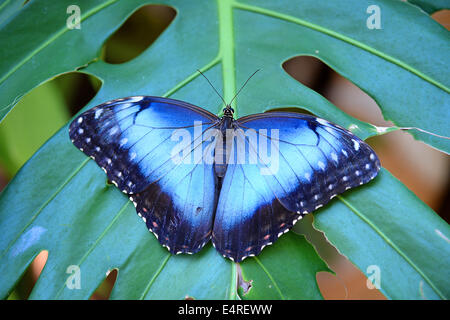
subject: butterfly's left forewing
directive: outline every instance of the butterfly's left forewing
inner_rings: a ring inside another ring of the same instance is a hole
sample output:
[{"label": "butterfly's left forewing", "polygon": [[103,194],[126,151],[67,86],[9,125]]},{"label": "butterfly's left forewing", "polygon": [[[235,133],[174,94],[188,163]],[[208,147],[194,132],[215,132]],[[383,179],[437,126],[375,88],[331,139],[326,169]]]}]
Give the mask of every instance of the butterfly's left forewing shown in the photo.
[{"label": "butterfly's left forewing", "polygon": [[166,246],[173,253],[198,251],[210,238],[213,216],[217,194],[217,183],[212,165],[203,161],[201,156],[194,159],[194,151],[214,148],[214,139],[205,139],[205,134],[219,121],[216,116],[202,109],[177,100],[144,96],[139,96],[110,101],[84,112],[73,121],[69,130],[70,137],[75,145],[86,154],[94,159],[99,166],[105,171],[108,177],[119,189],[128,194],[134,203],[138,214],[145,222],[149,230],[155,234],[162,245]]},{"label": "butterfly's left forewing", "polygon": [[[375,177],[380,167],[379,159],[368,145],[348,131],[324,120],[310,116],[292,113],[268,113],[249,116],[236,121],[235,135],[241,137],[241,141],[245,141],[245,149],[234,148],[232,158],[239,158],[239,152],[243,152],[247,158],[244,163],[237,161],[228,164],[219,198],[213,230],[213,243],[222,254],[239,262],[245,257],[258,254],[265,246],[271,244],[287,231],[305,214],[311,212],[327,203],[335,196],[350,188],[366,183]],[[251,138],[256,132],[257,142]],[[258,159],[252,164],[251,157]]]}]

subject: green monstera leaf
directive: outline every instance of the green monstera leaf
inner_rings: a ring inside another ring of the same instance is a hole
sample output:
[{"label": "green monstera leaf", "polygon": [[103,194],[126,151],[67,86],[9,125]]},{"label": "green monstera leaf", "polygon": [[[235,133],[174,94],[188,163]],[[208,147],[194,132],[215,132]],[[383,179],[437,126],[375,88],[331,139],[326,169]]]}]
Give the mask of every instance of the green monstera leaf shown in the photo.
[{"label": "green monstera leaf", "polygon": [[[103,44],[137,8],[154,1],[44,1],[34,0],[21,7],[5,1],[0,7],[0,42],[9,44],[0,50],[0,117],[4,118],[22,96],[43,82],[61,73],[78,70],[99,78],[104,84],[86,109],[108,100],[131,95],[153,95],[181,99],[219,114],[218,98],[196,71],[200,68],[229,102],[245,79],[257,69],[261,69],[234,103],[238,116],[284,107],[298,107],[346,127],[364,139],[387,131],[353,118],[315,92],[292,79],[281,67],[283,62],[296,55],[314,55],[357,85],[377,101],[385,117],[399,127],[415,127],[448,137],[448,59],[444,49],[448,47],[448,33],[417,7],[401,1],[377,1],[349,0],[342,2],[241,0],[200,1],[164,0],[156,3],[172,6],[176,11],[176,18],[157,40],[139,56],[127,63],[112,65],[98,59]],[[38,299],[88,299],[102,281],[109,270],[118,269],[118,276],[110,298],[156,299],[193,297],[197,299],[321,299],[314,274],[329,269],[303,236],[290,231],[256,258],[249,258],[238,265],[222,258],[210,244],[193,256],[171,256],[147,230],[127,198],[116,188],[107,184],[105,175],[96,164],[75,148],[69,141],[67,124],[27,162],[0,196],[0,296],[7,297],[33,258],[42,250],[49,250],[48,261],[30,297]],[[388,298],[446,298],[450,297],[448,276],[450,231],[448,225],[390,174],[383,169],[379,177],[367,185],[341,195],[315,214],[315,224],[342,253],[364,272],[375,266],[381,273],[380,289]],[[445,152],[450,150],[449,141],[414,130],[415,137]],[[367,8],[374,3],[380,7],[382,29],[367,29]],[[67,28],[67,7],[74,4],[81,8],[81,29]],[[74,266],[78,269],[81,281],[79,289],[71,289],[65,282]],[[237,289],[242,280],[253,285],[247,292]]]}]

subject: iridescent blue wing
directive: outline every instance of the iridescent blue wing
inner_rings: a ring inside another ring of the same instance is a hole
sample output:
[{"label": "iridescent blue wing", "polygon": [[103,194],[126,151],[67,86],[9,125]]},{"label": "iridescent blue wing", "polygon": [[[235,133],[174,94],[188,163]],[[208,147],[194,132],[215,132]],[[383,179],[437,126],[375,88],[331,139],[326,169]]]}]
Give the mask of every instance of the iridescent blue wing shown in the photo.
[{"label": "iridescent blue wing", "polygon": [[138,214],[145,222],[149,230],[154,233],[162,245],[167,247],[172,253],[185,252],[196,252],[210,239],[213,217],[218,192],[212,164],[208,164],[199,157],[193,160],[196,150],[214,148],[212,140],[205,141],[203,133],[214,126],[218,120],[216,116],[202,109],[184,102],[171,99],[145,96],[136,96],[107,102],[84,112],[71,123],[69,130],[69,134],[75,146],[92,158],[106,173],[108,177],[119,189],[128,194],[135,205]]},{"label": "iridescent blue wing", "polygon": [[[234,133],[236,146],[242,141],[244,148],[235,147],[231,154],[219,197],[213,229],[213,244],[220,253],[238,262],[246,257],[258,254],[266,245],[270,245],[286,232],[305,214],[311,212],[329,202],[332,198],[348,189],[368,182],[376,176],[381,166],[378,158],[370,146],[348,131],[325,120],[302,114],[276,112],[249,116],[237,120]],[[243,153],[246,157],[245,161],[238,159]],[[264,144],[268,149],[264,152]]]}]

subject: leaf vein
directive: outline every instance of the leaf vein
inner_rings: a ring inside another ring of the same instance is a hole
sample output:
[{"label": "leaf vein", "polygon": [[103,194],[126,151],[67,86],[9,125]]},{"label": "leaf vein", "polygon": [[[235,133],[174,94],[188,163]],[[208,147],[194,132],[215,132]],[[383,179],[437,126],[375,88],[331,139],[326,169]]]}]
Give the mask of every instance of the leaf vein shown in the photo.
[{"label": "leaf vein", "polygon": [[336,197],[341,201],[352,211],[372,228],[376,232],[380,235],[383,239],[387,243],[417,271],[427,282],[436,292],[442,299],[446,299],[445,296],[434,284],[416,264],[390,239],[361,212],[347,201],[341,194]]},{"label": "leaf vein", "polygon": [[448,93],[450,93],[450,88],[413,67],[402,61],[394,57],[384,53],[374,48],[359,41],[329,29],[307,21],[293,16],[276,12],[260,7],[234,2],[234,6],[239,9],[264,15],[301,25],[314,30],[325,34],[353,45],[367,51],[403,68],[403,69],[407,70]]}]

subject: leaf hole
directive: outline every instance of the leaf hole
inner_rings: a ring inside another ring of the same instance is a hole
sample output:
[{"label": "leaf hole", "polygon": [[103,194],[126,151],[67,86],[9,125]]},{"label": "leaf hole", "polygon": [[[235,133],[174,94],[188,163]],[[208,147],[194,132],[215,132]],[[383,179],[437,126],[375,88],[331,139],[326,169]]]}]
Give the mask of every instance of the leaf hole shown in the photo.
[{"label": "leaf hole", "polygon": [[69,72],[57,76],[39,85],[22,97],[16,105],[8,114],[0,125],[0,164],[8,181],[18,170],[42,145],[47,140],[66,124],[69,119],[89,102],[96,94],[100,88],[101,82],[98,78],[79,72]]},{"label": "leaf hole", "polygon": [[122,24],[120,28],[111,35],[105,43],[103,47],[103,61],[113,64],[120,64],[134,59],[147,49],[156,40],[175,18],[177,12],[173,8],[163,5],[145,5],[137,10]]},{"label": "leaf hole", "polygon": [[115,268],[111,270],[107,270],[105,279],[103,281],[95,291],[90,298],[90,300],[108,300],[110,296],[116,282],[118,274],[118,270],[119,269]]},{"label": "leaf hole", "polygon": [[312,244],[321,258],[325,261],[329,268],[335,272],[335,275],[328,272],[317,272],[316,277],[318,285],[323,297],[328,300],[333,300],[337,299],[341,300],[350,299],[386,299],[382,293],[376,289],[369,290],[366,285],[367,277],[343,255],[328,241],[324,233],[314,228],[313,223],[314,215],[307,215],[292,228],[294,232],[304,235],[308,241]]},{"label": "leaf hole", "polygon": [[71,116],[75,115],[93,99],[100,89],[102,85],[101,80],[94,76],[80,72],[70,72],[61,75],[53,79],[60,90]]},{"label": "leaf hole", "polygon": [[420,141],[416,140],[408,132],[400,131],[395,131],[383,135],[371,137],[366,141],[375,151],[379,157],[383,167],[391,173],[424,202],[440,215],[445,221],[450,222],[450,212],[449,208],[450,204],[449,198],[450,188],[450,158],[445,154]]},{"label": "leaf hole", "polygon": [[292,77],[304,85],[320,94],[332,103],[337,107],[351,116],[362,121],[371,123],[380,126],[392,125],[384,120],[382,113],[375,100],[357,86],[339,74],[318,58],[311,56],[298,56],[285,61],[282,66],[285,71]]},{"label": "leaf hole", "polygon": [[28,299],[45,266],[48,259],[48,250],[43,250],[36,256],[25,271],[20,279],[16,285],[14,289],[8,297],[8,300],[24,300]]},{"label": "leaf hole", "polygon": [[[450,174],[450,168],[448,159],[446,155],[421,142],[416,140],[407,132],[396,131],[370,138],[367,141],[374,149],[380,159],[383,166],[401,181],[421,199],[448,221],[450,216],[445,208],[448,186],[448,178]],[[380,127],[391,127],[393,123],[385,120],[375,100],[354,84],[336,72],[319,59],[311,56],[298,56],[283,62],[283,67],[286,72],[304,85],[317,92],[327,99],[344,112],[362,121],[368,122]]]},{"label": "leaf hole", "polygon": [[448,30],[450,30],[450,10],[446,9],[442,9],[444,10],[441,10],[434,12],[431,16],[434,20],[440,24],[445,28]]}]

